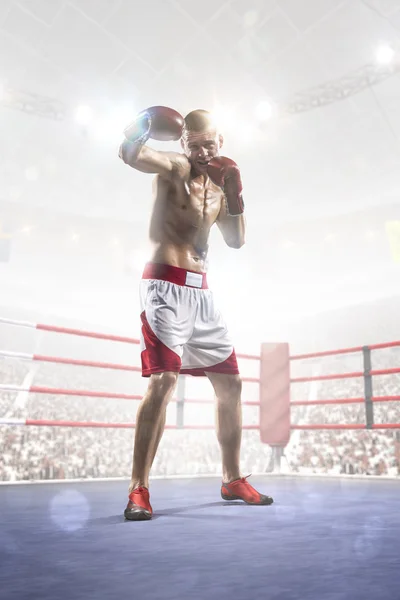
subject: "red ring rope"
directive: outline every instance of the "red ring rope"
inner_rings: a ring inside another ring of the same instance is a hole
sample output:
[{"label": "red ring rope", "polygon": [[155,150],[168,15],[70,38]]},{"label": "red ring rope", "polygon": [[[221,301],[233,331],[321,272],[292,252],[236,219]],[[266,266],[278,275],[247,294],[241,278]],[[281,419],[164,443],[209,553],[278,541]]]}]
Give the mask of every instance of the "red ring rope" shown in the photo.
[{"label": "red ring rope", "polygon": [[[34,419],[28,419],[22,420],[20,424],[24,424],[28,426],[54,426],[69,427],[92,428],[128,428],[130,429],[135,427],[135,423],[117,423],[95,422],[84,422],[66,421],[56,420]],[[214,425],[185,425],[184,429],[197,430],[214,430]],[[259,430],[259,425],[243,425],[242,429],[247,430]],[[184,430],[180,428],[174,425],[166,425],[164,429],[175,430]]]},{"label": "red ring rope", "polygon": [[365,348],[371,350],[375,350],[386,349],[400,346],[400,341],[396,341],[392,342],[389,342],[377,344],[373,344],[365,346],[360,346],[348,348],[323,351],[303,354],[293,355],[289,357],[291,361],[297,360],[301,360],[313,358],[320,358],[330,356],[334,356],[344,354],[362,352]]},{"label": "red ring rope", "polygon": [[51,332],[67,334],[78,336],[94,338],[131,344],[140,344],[140,340],[135,338],[100,333],[78,329],[68,328],[42,324],[37,324],[35,329]]},{"label": "red ring rope", "polygon": [[[366,425],[364,424],[311,424],[309,425],[291,425],[291,430],[356,430],[367,430]],[[390,424],[373,424],[371,429],[400,429],[400,424],[388,423]]]},{"label": "red ring rope", "polygon": [[[84,330],[0,318],[0,323],[38,329],[39,330],[133,344],[141,344],[139,339]],[[58,395],[81,396],[114,399],[141,400],[142,396],[138,395],[82,390],[73,390],[40,386],[27,387],[0,385],[0,390],[23,391],[27,392]],[[108,369],[141,372],[140,367],[111,363],[81,360],[48,356],[0,352],[4,356],[11,356],[38,361]],[[133,428],[134,424],[126,423],[76,422],[68,421],[5,418],[0,419],[0,423],[76,427]],[[292,378],[291,383],[335,380],[396,374],[400,373],[400,368],[383,369],[317,376]],[[396,347],[400,347],[400,341],[379,344],[295,355],[291,356],[289,360],[299,360],[317,358]],[[330,429],[334,430],[361,429],[366,429],[366,424],[313,424],[311,425],[291,425],[293,430],[318,430]],[[363,403],[366,398],[345,398],[329,400],[295,401],[290,403],[291,406],[333,405]],[[400,400],[400,395],[371,397],[371,402],[394,402]],[[385,424],[372,424],[372,429],[400,429],[400,424],[387,423]],[[237,358],[261,361],[261,356],[250,354],[237,354]],[[241,381],[251,383],[260,383],[260,378],[252,377],[243,377]],[[215,426],[190,425],[186,429],[213,429]],[[189,403],[213,403],[215,400],[183,400]],[[258,425],[244,425],[243,429],[259,429]],[[260,406],[260,402],[241,402],[245,405]],[[166,429],[177,429],[177,426],[167,426]],[[182,401],[174,398],[175,402]]]},{"label": "red ring rope", "polygon": [[133,366],[120,364],[109,363],[93,361],[78,360],[69,358],[62,358],[40,355],[35,354],[31,357],[33,361],[48,362],[62,364],[81,366],[117,370],[130,371],[137,372],[141,372],[141,368]]},{"label": "red ring rope", "polygon": [[348,372],[350,373],[333,374],[327,375],[313,376],[305,377],[291,378],[290,382],[293,383],[309,382],[316,381],[323,381],[343,379],[354,378],[360,378],[364,376],[364,372]]},{"label": "red ring rope", "polygon": [[350,404],[363,403],[366,401],[362,396],[358,398],[332,399],[321,400],[299,401],[291,401],[289,406],[306,406],[323,405]]},{"label": "red ring rope", "polygon": [[329,356],[333,356],[343,354],[355,353],[360,352],[364,349],[361,345],[357,347],[347,348],[345,349],[331,350],[316,352],[294,355],[290,356],[290,360],[293,361],[298,360],[302,360],[314,358],[320,358]]}]

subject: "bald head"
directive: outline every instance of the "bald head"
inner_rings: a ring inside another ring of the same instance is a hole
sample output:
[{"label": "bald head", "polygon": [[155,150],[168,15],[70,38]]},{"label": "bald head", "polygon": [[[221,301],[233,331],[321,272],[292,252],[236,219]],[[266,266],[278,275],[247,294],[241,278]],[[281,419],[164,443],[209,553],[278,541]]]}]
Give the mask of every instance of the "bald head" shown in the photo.
[{"label": "bald head", "polygon": [[217,131],[217,127],[214,119],[211,113],[208,111],[200,109],[192,111],[184,118],[185,123],[185,127],[188,132],[194,132]]}]

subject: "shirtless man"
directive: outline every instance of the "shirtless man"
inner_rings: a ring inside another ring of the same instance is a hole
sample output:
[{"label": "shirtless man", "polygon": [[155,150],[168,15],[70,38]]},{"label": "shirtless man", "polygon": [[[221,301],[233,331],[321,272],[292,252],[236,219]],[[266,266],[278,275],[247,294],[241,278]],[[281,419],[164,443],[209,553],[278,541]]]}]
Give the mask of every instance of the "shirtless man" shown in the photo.
[{"label": "shirtless man", "polygon": [[[245,242],[245,223],[239,167],[230,159],[218,156],[223,142],[208,111],[194,110],[183,119],[175,110],[164,107],[153,107],[141,113],[125,131],[125,139],[120,147],[119,156],[128,165],[139,171],[156,175],[153,186],[154,204],[150,225],[150,238],[155,247],[151,260],[145,267],[140,287],[141,305],[142,376],[150,378],[148,388],[137,412],[132,475],[129,490],[129,501],[124,513],[127,520],[149,520],[153,514],[149,494],[149,473],[164,430],[167,405],[172,396],[180,373],[207,376],[216,394],[216,428],[222,456],[222,498],[226,500],[242,500],[250,504],[271,504],[273,500],[255,490],[241,474],[239,466],[242,424],[241,405],[241,381],[234,349],[221,315],[214,305],[212,293],[208,288],[205,270],[210,228],[216,223],[229,247],[240,248]],[[181,140],[183,153],[157,151],[144,144],[150,138],[160,140]]]}]

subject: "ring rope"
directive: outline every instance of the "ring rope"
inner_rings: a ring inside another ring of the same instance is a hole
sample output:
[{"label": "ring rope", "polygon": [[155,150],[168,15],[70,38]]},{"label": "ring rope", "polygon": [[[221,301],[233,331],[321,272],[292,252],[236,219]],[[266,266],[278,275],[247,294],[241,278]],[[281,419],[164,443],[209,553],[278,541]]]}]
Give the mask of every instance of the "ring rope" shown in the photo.
[{"label": "ring rope", "polygon": [[[302,406],[325,405],[346,404],[361,403],[365,403],[365,398],[361,397],[356,398],[333,399],[315,400],[311,400],[291,401],[289,406]],[[371,400],[373,402],[395,402],[400,400],[400,395],[396,395],[392,396],[380,396],[372,397]]]},{"label": "ring rope", "polygon": [[[34,426],[53,426],[79,428],[104,428],[127,429],[135,428],[135,423],[125,423],[91,422],[85,422],[58,420],[36,419],[24,419],[0,418],[0,425],[11,425]],[[187,425],[183,428],[173,425],[166,425],[164,429],[175,430],[181,430],[185,429],[198,430],[214,430],[214,425]],[[242,429],[247,430],[259,430],[259,425],[243,425]]]},{"label": "ring rope", "polygon": [[[42,386],[33,386],[27,387],[14,385],[0,384],[0,392],[23,392],[43,394],[49,394],[57,396],[80,396],[96,398],[118,399],[131,400],[142,400],[143,395],[136,395],[120,393],[86,390],[78,390],[58,388],[54,388]],[[188,399],[184,403],[214,404],[214,400],[210,399]],[[253,406],[259,406],[259,401],[242,401],[242,405]],[[172,398],[171,402],[181,402],[176,398]]]},{"label": "ring rope", "polygon": [[[317,381],[323,381],[343,379],[354,378],[362,378],[366,374],[362,371],[358,372],[352,372],[337,374],[333,374],[316,376],[300,377],[290,379],[291,383],[297,383]],[[400,373],[400,368],[391,368],[389,369],[377,369],[368,371],[368,375],[372,376],[376,376],[396,374]]]},{"label": "ring rope", "polygon": [[[140,340],[135,338],[107,334],[84,330],[16,320],[0,317],[0,323],[45,331],[140,345]],[[29,387],[1,384],[0,391],[8,391],[73,396],[81,396],[114,399],[141,400],[143,395],[138,395],[82,390],[76,390],[38,386]],[[140,368],[129,365],[55,357],[36,354],[0,351],[0,356],[42,362],[49,362],[89,367],[140,372]],[[78,427],[133,428],[136,424],[124,423],[81,422],[37,419],[21,419],[6,417],[0,420],[0,424]],[[395,374],[400,373],[400,368],[374,370],[308,377],[291,378],[291,383],[296,383],[344,379]],[[400,341],[385,343],[290,356],[290,360],[297,360],[323,357],[396,347],[400,347]],[[359,430],[367,428],[366,424],[322,424],[318,425],[292,425],[292,430],[321,430],[325,429],[338,430],[355,429]],[[291,406],[298,406],[352,404],[365,402],[365,398],[347,398],[331,400],[295,401],[290,403]],[[378,396],[371,398],[371,402],[394,402],[400,400],[400,394],[391,396]],[[372,425],[372,429],[400,429],[400,424],[387,423]],[[260,355],[244,354],[237,354],[238,358],[261,361]],[[213,403],[215,400],[201,400],[189,399],[183,401],[189,403]],[[243,377],[242,382],[260,383],[260,378],[252,377]],[[186,429],[213,429],[214,426],[190,425]],[[243,429],[259,430],[259,425],[244,425]],[[260,406],[260,402],[241,402],[245,405]],[[173,402],[182,402],[182,399],[172,398]],[[180,429],[171,425],[166,429]]]},{"label": "ring rope", "polygon": [[[127,337],[84,330],[79,329],[62,327],[45,324],[37,324],[27,321],[23,321],[0,317],[0,323],[5,324],[30,328],[44,331],[67,334],[71,335],[101,339],[138,345],[140,344],[140,340],[136,338]],[[241,353],[242,354],[237,354],[237,358],[252,360],[260,360],[260,355],[257,355]]]},{"label": "ring rope", "polygon": [[400,424],[387,423],[385,424],[374,424],[369,428],[367,428],[366,424],[325,424],[295,425],[291,425],[291,430],[365,430],[378,429],[376,430],[385,429],[400,429]]},{"label": "ring rope", "polygon": [[363,346],[352,347],[348,348],[315,352],[295,355],[290,356],[290,360],[301,360],[313,358],[319,358],[344,354],[354,353],[361,352],[365,349],[376,350],[392,348],[400,346],[400,341],[396,341],[392,342],[388,342]]}]

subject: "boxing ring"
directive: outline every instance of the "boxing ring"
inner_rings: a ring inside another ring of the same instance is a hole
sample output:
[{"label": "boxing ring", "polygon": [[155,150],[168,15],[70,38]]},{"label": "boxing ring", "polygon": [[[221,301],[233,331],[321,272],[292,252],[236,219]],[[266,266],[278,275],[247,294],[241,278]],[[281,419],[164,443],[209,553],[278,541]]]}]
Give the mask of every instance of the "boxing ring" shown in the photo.
[{"label": "boxing ring", "polygon": [[[212,476],[153,479],[150,487],[155,514],[151,522],[124,522],[123,510],[127,497],[127,480],[46,481],[46,485],[33,485],[28,482],[0,486],[1,533],[0,558],[0,588],[6,599],[111,598],[128,593],[132,598],[159,599],[185,598],[198,599],[234,598],[246,600],[264,593],[270,599],[297,600],[393,599],[397,597],[400,581],[398,542],[400,531],[400,480],[369,477],[319,477],[281,473],[282,459],[291,437],[305,431],[400,430],[400,423],[376,423],[374,406],[400,401],[400,395],[374,395],[373,378],[400,374],[400,368],[374,368],[374,352],[400,346],[400,341],[390,343],[290,356],[289,344],[263,344],[260,354],[237,354],[240,363],[246,361],[257,365],[259,376],[243,376],[243,382],[259,388],[259,401],[243,399],[243,405],[259,409],[259,424],[244,424],[243,429],[259,432],[261,441],[273,448],[274,472],[254,475],[251,481],[259,490],[274,497],[275,504],[265,507],[223,502],[219,495],[220,480]],[[114,400],[139,401],[143,395],[36,385],[21,386],[10,383],[0,384],[0,393],[33,394]],[[364,392],[356,397],[293,400],[293,387],[307,383],[358,379]],[[291,417],[296,409],[307,410],[314,406],[331,407],[335,405],[358,405],[364,408],[362,423],[305,423]],[[117,371],[141,372],[140,366],[2,350],[0,356],[6,359]],[[0,429],[13,427],[134,429],[134,422],[113,422],[0,417]],[[140,339],[11,319],[0,319],[0,324],[55,334],[139,346]],[[363,368],[349,372],[293,376],[294,365],[350,355],[360,355]],[[167,424],[167,429],[209,430],[215,426],[185,423],[184,407],[200,400],[185,398],[185,385],[178,385],[176,397],[176,424]],[[210,405],[214,399],[200,401]]]}]

